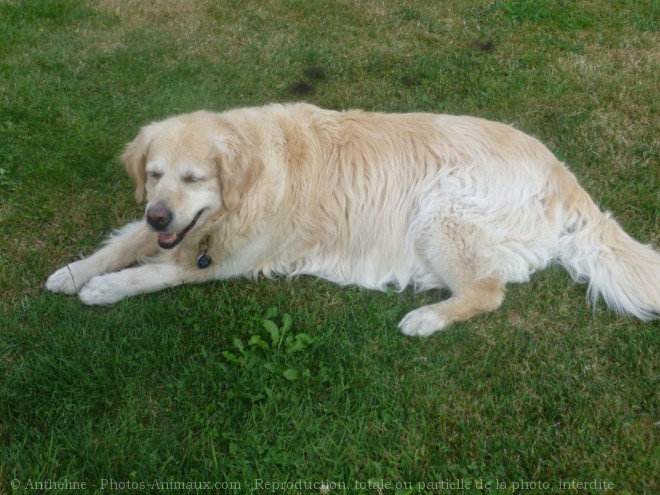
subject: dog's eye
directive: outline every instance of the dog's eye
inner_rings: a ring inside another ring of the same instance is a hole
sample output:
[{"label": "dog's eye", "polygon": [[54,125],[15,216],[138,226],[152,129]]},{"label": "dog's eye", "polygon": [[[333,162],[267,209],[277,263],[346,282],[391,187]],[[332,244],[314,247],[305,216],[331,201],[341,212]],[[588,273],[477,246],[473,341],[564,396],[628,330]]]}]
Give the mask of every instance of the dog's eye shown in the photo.
[{"label": "dog's eye", "polygon": [[153,171],[151,171],[146,174],[151,178],[152,178],[156,180],[160,179],[162,177],[162,173]]},{"label": "dog's eye", "polygon": [[190,174],[186,174],[182,179],[184,183],[194,183],[203,180],[203,178]]}]

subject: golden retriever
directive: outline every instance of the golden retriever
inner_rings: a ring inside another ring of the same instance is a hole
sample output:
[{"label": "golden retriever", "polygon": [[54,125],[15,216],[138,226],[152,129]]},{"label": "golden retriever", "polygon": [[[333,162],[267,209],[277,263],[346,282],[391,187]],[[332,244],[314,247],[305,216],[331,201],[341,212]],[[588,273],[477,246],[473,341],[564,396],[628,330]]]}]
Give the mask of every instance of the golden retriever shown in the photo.
[{"label": "golden retriever", "polygon": [[202,111],[170,118],[144,127],[121,155],[127,171],[136,184],[136,200],[147,197],[146,220],[125,225],[95,254],[56,271],[47,281],[48,290],[78,295],[84,304],[110,304],[129,296],[156,291],[186,283],[242,276],[312,274],[335,282],[376,289],[445,288],[451,292],[449,299],[413,310],[399,324],[406,335],[427,336],[453,323],[500,307],[507,283],[527,281],[532,273],[555,261],[563,265],[577,282],[588,281],[591,301],[601,296],[612,309],[644,319],[656,318],[660,308],[660,254],[630,238],[608,214],[603,214],[563,164],[539,141],[509,126],[477,118],[417,113],[395,114],[324,110],[308,104],[273,105],[214,113]]}]

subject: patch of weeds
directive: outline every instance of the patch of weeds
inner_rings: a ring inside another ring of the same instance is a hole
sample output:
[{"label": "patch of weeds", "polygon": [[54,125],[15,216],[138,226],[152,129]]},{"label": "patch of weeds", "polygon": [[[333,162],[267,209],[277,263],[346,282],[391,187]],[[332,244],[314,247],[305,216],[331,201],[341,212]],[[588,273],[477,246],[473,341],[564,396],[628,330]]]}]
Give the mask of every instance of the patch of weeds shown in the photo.
[{"label": "patch of weeds", "polygon": [[294,355],[311,349],[315,343],[315,338],[305,333],[296,333],[292,331],[293,321],[289,313],[284,313],[280,319],[279,325],[273,321],[278,315],[278,308],[272,307],[266,311],[261,326],[251,331],[249,339],[245,341],[237,337],[233,339],[234,351],[224,351],[223,355],[227,362],[246,370],[253,370],[257,368],[265,369],[273,377],[291,382],[295,382],[303,378],[312,378],[312,373],[309,368],[294,364],[301,362]]}]

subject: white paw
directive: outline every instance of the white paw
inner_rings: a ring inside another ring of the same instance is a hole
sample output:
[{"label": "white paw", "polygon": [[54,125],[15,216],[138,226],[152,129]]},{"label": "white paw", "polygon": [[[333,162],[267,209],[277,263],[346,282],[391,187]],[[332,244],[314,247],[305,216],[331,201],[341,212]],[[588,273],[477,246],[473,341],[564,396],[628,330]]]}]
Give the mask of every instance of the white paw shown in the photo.
[{"label": "white paw", "polygon": [[416,336],[425,337],[430,335],[445,328],[447,323],[437,311],[426,307],[422,307],[409,313],[403,318],[399,324],[400,331],[405,334],[411,336]]},{"label": "white paw", "polygon": [[117,274],[110,274],[97,276],[91,279],[79,292],[79,298],[81,302],[87,305],[102,305],[111,304],[119,301],[127,295],[123,285]]},{"label": "white paw", "polygon": [[52,274],[48,279],[46,283],[47,290],[58,293],[73,294],[81,290],[91,277],[86,271],[79,261],[65,266]]}]

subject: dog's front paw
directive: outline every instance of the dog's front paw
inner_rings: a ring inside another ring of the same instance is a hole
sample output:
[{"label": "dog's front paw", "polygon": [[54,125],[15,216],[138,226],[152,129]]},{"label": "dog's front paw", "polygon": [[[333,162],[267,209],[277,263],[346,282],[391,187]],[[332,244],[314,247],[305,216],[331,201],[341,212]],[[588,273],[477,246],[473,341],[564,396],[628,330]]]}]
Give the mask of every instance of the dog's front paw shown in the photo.
[{"label": "dog's front paw", "polygon": [[119,301],[125,297],[126,293],[122,286],[125,285],[118,280],[117,274],[109,274],[93,277],[79,292],[79,298],[81,302],[87,305],[105,305],[114,303]]},{"label": "dog's front paw", "polygon": [[86,272],[80,261],[65,266],[56,271],[47,279],[46,286],[47,290],[58,293],[73,294],[77,293],[88,281],[91,277]]},{"label": "dog's front paw", "polygon": [[409,313],[403,318],[399,324],[400,331],[407,335],[425,337],[444,329],[447,325],[447,323],[437,310],[427,307],[422,307]]}]

